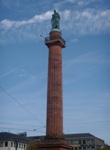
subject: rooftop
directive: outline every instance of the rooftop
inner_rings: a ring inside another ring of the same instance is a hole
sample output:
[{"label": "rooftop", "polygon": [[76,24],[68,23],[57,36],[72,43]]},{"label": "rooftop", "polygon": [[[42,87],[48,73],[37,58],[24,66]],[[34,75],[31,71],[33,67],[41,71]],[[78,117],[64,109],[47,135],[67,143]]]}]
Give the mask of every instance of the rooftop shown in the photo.
[{"label": "rooftop", "polygon": [[[95,138],[100,139],[98,138],[93,135],[89,133],[79,133],[77,134],[63,134],[65,135],[62,137],[67,138],[69,139],[70,138]],[[43,139],[46,137],[42,135],[43,136],[34,136],[28,137],[32,139],[38,139],[36,140]]]},{"label": "rooftop", "polygon": [[24,137],[18,134],[15,134],[7,132],[0,132],[0,141],[10,141],[8,140],[12,141],[16,141],[16,140],[20,142],[25,142],[25,143],[29,141],[30,140],[26,137]]},{"label": "rooftop", "polygon": [[89,133],[80,133],[76,134],[64,134],[64,138],[97,138],[95,136]]}]

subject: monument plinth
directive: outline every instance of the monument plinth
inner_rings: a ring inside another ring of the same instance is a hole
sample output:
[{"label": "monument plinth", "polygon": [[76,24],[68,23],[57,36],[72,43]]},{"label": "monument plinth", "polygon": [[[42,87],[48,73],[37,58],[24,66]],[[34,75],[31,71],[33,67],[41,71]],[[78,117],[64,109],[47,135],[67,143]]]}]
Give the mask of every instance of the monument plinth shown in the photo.
[{"label": "monument plinth", "polygon": [[62,85],[62,48],[66,47],[65,46],[65,41],[62,37],[61,35],[59,22],[60,18],[60,15],[54,9],[54,13],[52,16],[52,21],[51,19],[52,25],[52,29],[49,35],[49,37],[45,38],[45,43],[47,46],[49,50],[48,70],[48,79],[47,98],[47,111],[46,130],[46,136],[44,140],[41,140],[39,144],[38,145],[38,149],[41,150],[69,150],[70,148],[70,147],[67,142],[63,137],[63,104]]}]

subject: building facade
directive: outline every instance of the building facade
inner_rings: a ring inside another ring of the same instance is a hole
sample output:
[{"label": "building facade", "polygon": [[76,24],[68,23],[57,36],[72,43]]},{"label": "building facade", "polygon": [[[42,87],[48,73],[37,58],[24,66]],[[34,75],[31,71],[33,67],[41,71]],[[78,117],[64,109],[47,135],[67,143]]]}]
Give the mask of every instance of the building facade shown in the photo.
[{"label": "building facade", "polygon": [[64,135],[64,136],[72,147],[73,150],[97,150],[97,148],[103,148],[105,145],[104,140],[98,138],[91,134],[87,133],[84,133],[80,134],[68,134]]},{"label": "building facade", "polygon": [[0,135],[0,150],[26,150],[28,141],[29,141],[27,137],[22,134],[23,135],[19,135],[11,133],[5,132],[1,132]]}]

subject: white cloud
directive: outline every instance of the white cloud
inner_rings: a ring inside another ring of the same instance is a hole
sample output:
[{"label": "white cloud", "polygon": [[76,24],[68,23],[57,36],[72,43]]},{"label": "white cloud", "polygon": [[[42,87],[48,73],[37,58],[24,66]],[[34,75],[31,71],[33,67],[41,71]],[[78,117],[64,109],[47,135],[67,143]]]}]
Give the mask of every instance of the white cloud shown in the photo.
[{"label": "white cloud", "polygon": [[63,17],[65,21],[69,19],[70,19],[71,10],[70,12],[70,10],[66,10],[63,12],[61,12],[61,14]]},{"label": "white cloud", "polygon": [[74,38],[70,40],[70,43],[74,43],[78,42],[78,39],[76,38]]},{"label": "white cloud", "polygon": [[58,2],[54,4],[54,8],[57,8],[59,10],[65,6],[67,8],[68,5],[73,5],[73,8],[78,8],[76,9],[80,8],[81,9],[87,7],[92,7],[89,5],[93,4],[97,4],[95,3],[99,4],[96,6],[100,6],[100,3],[101,5],[103,0],[66,0],[64,1]]},{"label": "white cloud", "polygon": [[36,41],[36,39],[40,37],[40,35],[46,31],[47,31],[48,26],[48,22],[47,20],[51,18],[52,12],[53,11],[48,11],[43,14],[37,15],[36,15],[33,17],[27,20],[18,21],[5,19],[0,22],[0,31],[1,29],[0,36],[1,36],[0,43],[3,44],[7,43],[8,42],[16,42],[20,41],[20,42],[28,40],[30,41],[31,40]]},{"label": "white cloud", "polygon": [[33,24],[39,22],[41,22],[47,20],[51,17],[52,13],[52,11],[48,11],[45,13],[40,15],[36,15],[30,19],[28,20],[18,21],[14,21],[5,19],[0,22],[0,23],[2,27],[2,28],[7,29],[13,28],[13,27],[17,28],[24,25]]},{"label": "white cloud", "polygon": [[[87,10],[79,11],[70,11],[68,17],[68,21],[67,18],[65,16],[65,11],[64,14],[62,17],[62,26],[63,30],[67,30],[67,31],[71,30],[73,34],[83,35],[88,34],[92,34],[109,33],[110,31],[110,10],[101,10],[89,9],[85,9]],[[66,22],[66,26],[65,24]]]},{"label": "white cloud", "polygon": [[[106,9],[105,10],[97,9],[99,10],[93,9],[86,9],[84,10],[66,10],[59,12],[61,16],[61,29],[62,29],[64,34],[69,35],[74,35],[97,34],[110,33],[110,10]],[[37,36],[39,36],[38,39],[43,32],[44,36],[48,34],[47,31],[49,32],[51,29],[51,21],[50,21],[52,13],[54,13],[52,11],[48,11],[43,14],[37,15],[27,20],[17,21],[5,19],[0,22],[1,35],[1,39],[0,42],[3,43],[12,41],[35,40],[36,40]]]}]

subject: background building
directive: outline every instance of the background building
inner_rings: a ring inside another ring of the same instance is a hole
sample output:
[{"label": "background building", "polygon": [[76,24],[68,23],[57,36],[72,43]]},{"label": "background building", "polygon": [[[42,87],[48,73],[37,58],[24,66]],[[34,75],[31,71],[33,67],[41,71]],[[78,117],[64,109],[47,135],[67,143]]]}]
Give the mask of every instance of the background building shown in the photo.
[{"label": "background building", "polygon": [[73,150],[96,150],[98,148],[103,148],[105,145],[104,140],[98,138],[91,134],[87,133],[84,133],[80,134],[67,134],[63,136],[68,140],[69,144],[73,147]]},{"label": "background building", "polygon": [[[63,137],[67,140],[69,144],[72,148],[72,150],[97,150],[97,148],[102,148],[107,145],[103,142],[105,141],[89,133],[82,133],[80,134],[64,134]],[[16,150],[17,147],[17,150],[26,150],[28,142],[31,141],[35,141],[39,142],[40,140],[44,140],[45,138],[45,136],[35,136],[27,137],[26,133],[19,134],[15,134],[6,132],[1,132],[0,135],[0,150]],[[108,149],[110,148],[107,144]]]},{"label": "background building", "polygon": [[16,134],[5,132],[1,132],[0,135],[0,150],[26,150],[27,144],[29,140],[28,139],[26,135],[26,133],[20,134],[16,135],[18,134]]}]

